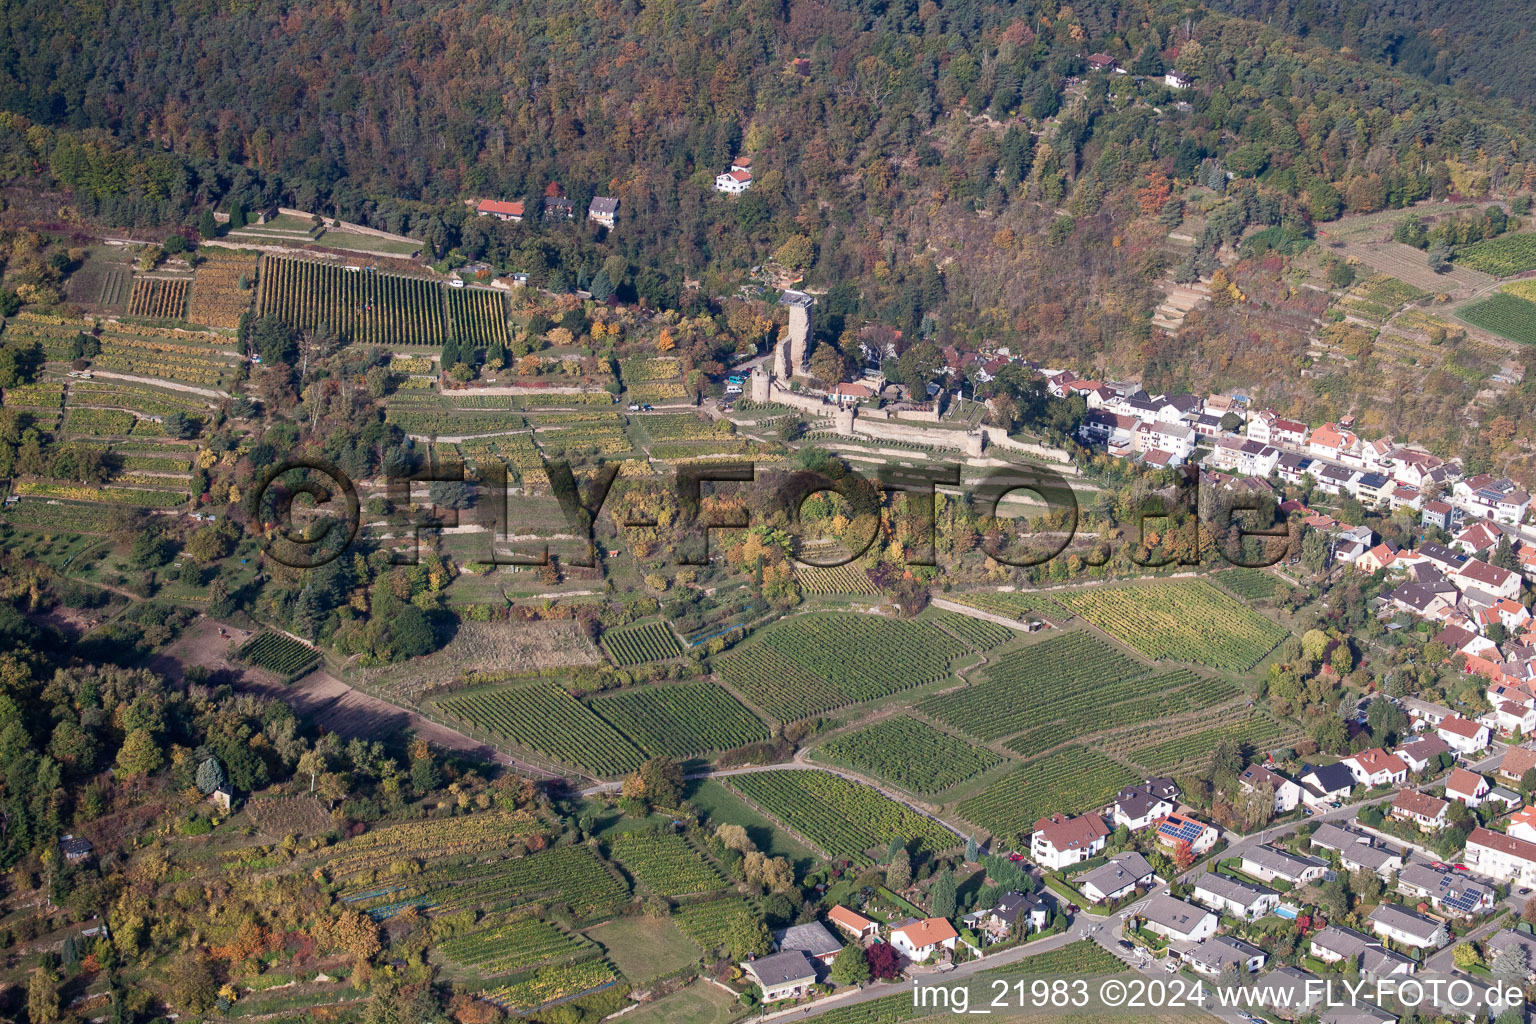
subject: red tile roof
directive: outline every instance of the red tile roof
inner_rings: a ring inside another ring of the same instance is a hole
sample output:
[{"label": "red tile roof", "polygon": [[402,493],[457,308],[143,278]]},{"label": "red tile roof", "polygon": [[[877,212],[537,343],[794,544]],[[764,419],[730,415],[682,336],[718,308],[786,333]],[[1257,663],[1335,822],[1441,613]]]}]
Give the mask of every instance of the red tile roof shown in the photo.
[{"label": "red tile roof", "polygon": [[892,930],[892,935],[904,934],[913,948],[919,949],[953,939],[958,938],[958,934],[949,921],[943,918],[927,918]]},{"label": "red tile roof", "polygon": [[1416,790],[1406,789],[1400,791],[1394,799],[1392,806],[1394,811],[1401,811],[1406,814],[1417,815],[1433,819],[1444,813],[1449,806],[1447,802]]},{"label": "red tile roof", "polygon": [[484,213],[515,216],[522,216],[524,212],[524,205],[522,201],[510,201],[482,200],[476,205],[477,212]]},{"label": "red tile roof", "polygon": [[1456,735],[1469,739],[1474,739],[1487,727],[1459,716],[1451,716],[1444,719],[1437,728],[1452,732]]}]

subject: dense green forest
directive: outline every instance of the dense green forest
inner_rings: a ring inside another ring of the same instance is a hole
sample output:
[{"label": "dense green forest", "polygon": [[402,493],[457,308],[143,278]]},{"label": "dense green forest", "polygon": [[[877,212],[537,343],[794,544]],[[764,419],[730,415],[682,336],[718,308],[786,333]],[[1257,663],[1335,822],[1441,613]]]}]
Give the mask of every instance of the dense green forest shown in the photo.
[{"label": "dense green forest", "polygon": [[[6,178],[32,180],[45,167],[90,217],[119,225],[188,222],[204,204],[285,202],[424,237],[437,253],[490,258],[560,283],[577,281],[615,254],[628,261],[627,287],[656,303],[676,302],[683,278],[746,267],[797,235],[809,237],[808,281],[846,286],[827,305],[915,328],[930,311],[973,331],[1022,330],[1092,339],[1126,331],[1072,300],[1060,311],[1047,298],[1027,309],[1013,295],[1060,262],[1003,241],[1016,281],[992,273],[948,291],[922,265],[942,265],[976,212],[999,217],[1021,202],[1042,204],[1019,215],[1014,237],[1046,227],[1058,245],[1077,232],[1086,258],[1164,200],[1165,179],[1242,187],[1239,205],[1213,220],[1207,248],[1251,224],[1321,219],[1439,196],[1524,185],[1535,172],[1525,121],[1500,109],[1285,36],[1276,29],[1176,5],[1120,2],[1077,4],[824,4],[411,4],[370,11],[338,6],[139,4],[10,11],[0,63],[0,108],[22,116],[0,132]],[[598,247],[583,228],[484,224],[458,201],[475,196],[535,197],[555,181],[581,206],[594,193],[622,198],[622,230]],[[711,194],[707,184],[739,150],[756,156],[756,186],[736,203]],[[1096,49],[1149,77],[1092,75],[1071,87]],[[1177,69],[1194,87],[1176,95],[1161,84],[1164,69]],[[804,76],[788,70],[792,58],[809,60]],[[1071,278],[1101,277],[1092,264]],[[1122,304],[1139,305],[1129,283]]]},{"label": "dense green forest", "polygon": [[1220,0],[1212,6],[1339,47],[1346,47],[1371,60],[1381,60],[1437,84],[1450,84],[1527,104],[1536,85],[1536,63],[1531,62],[1529,11],[1524,5],[1503,0],[1471,4],[1442,0],[1323,0]]}]

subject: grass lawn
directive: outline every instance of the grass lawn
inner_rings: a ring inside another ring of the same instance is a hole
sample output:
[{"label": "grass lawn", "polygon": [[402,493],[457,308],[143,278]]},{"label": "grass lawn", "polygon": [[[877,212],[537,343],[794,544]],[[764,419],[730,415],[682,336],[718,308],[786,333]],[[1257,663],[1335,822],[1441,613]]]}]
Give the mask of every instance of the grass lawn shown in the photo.
[{"label": "grass lawn", "polygon": [[617,919],[587,930],[586,936],[603,945],[611,962],[633,983],[640,984],[680,969],[700,958],[701,952],[671,920],[666,918],[628,917]]},{"label": "grass lawn", "polygon": [[801,870],[809,869],[819,859],[815,854],[779,828],[719,782],[711,779],[691,781],[687,798],[706,815],[711,829],[720,824],[735,824],[744,827],[755,845],[770,856],[785,856]]},{"label": "grass lawn", "polygon": [[624,1016],[628,1024],[727,1024],[736,1014],[739,1004],[737,999],[718,987],[703,981],[698,981],[688,987],[654,1002],[643,1005],[637,1010]]},{"label": "grass lawn", "polygon": [[321,245],[373,252],[388,255],[412,256],[422,248],[422,244],[418,242],[401,242],[375,236],[336,229],[327,229],[321,235],[318,241]]}]

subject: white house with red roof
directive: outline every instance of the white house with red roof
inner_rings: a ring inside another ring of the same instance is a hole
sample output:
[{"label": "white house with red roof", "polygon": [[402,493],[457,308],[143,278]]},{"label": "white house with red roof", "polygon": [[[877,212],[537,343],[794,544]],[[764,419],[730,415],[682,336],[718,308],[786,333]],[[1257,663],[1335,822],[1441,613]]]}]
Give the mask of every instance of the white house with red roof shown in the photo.
[{"label": "white house with red roof", "polygon": [[836,905],[827,915],[830,922],[853,939],[860,941],[879,936],[879,924],[842,905]]},{"label": "white house with red roof", "polygon": [[1435,831],[1449,825],[1447,801],[1413,789],[1405,789],[1399,791],[1394,798],[1390,813],[1395,818],[1415,823],[1423,831]]},{"label": "white house with red roof", "polygon": [[1477,826],[1468,836],[1463,855],[1465,862],[1475,871],[1501,881],[1516,881],[1525,886],[1536,885],[1536,844]]},{"label": "white house with red roof", "polygon": [[1506,834],[1514,838],[1529,842],[1536,843],[1536,806],[1526,806],[1515,812],[1510,818],[1506,827]]},{"label": "white house with red roof", "polygon": [[953,950],[958,940],[958,934],[952,924],[944,918],[910,919],[890,931],[890,944],[910,961],[922,963],[945,950]]},{"label": "white house with red roof", "polygon": [[1456,536],[1451,545],[1469,555],[1475,555],[1482,551],[1496,547],[1502,537],[1502,532],[1491,523],[1485,520],[1479,520],[1465,526]]},{"label": "white house with red roof", "polygon": [[1464,755],[1471,754],[1485,749],[1491,741],[1491,729],[1487,725],[1464,718],[1458,715],[1447,718],[1440,723],[1436,730],[1437,734],[1454,750]]},{"label": "white house with red roof", "polygon": [[1533,618],[1529,609],[1514,600],[1504,598],[1488,608],[1481,610],[1478,614],[1479,625],[1485,628],[1496,623],[1501,625],[1512,634],[1518,634],[1524,631]]},{"label": "white house with red roof", "polygon": [[1057,813],[1048,818],[1039,819],[1031,836],[1031,859],[1041,866],[1051,870],[1058,870],[1096,856],[1104,850],[1109,831],[1103,819],[1097,813],[1071,817]]},{"label": "white house with red roof", "polygon": [[1513,599],[1519,596],[1523,580],[1519,574],[1473,557],[1448,578],[1464,593],[1474,589],[1490,595],[1496,599]]},{"label": "white house with red roof", "polygon": [[1341,461],[1351,461],[1359,463],[1360,439],[1353,433],[1330,421],[1313,430],[1307,448],[1316,455]]},{"label": "white house with red roof", "polygon": [[1340,762],[1348,768],[1358,784],[1374,787],[1390,785],[1400,785],[1406,781],[1409,767],[1399,758],[1380,748],[1372,748],[1345,758]]},{"label": "white house with red roof", "polygon": [[1484,776],[1461,767],[1453,768],[1444,786],[1446,798],[1460,802],[1471,808],[1479,807],[1492,788]]},{"label": "white house with red roof", "polygon": [[475,210],[479,216],[490,216],[502,221],[511,222],[520,222],[524,215],[524,205],[523,201],[480,200],[476,205]]},{"label": "white house with red roof", "polygon": [[738,195],[749,189],[752,183],[752,175],[750,170],[743,167],[735,166],[730,170],[717,176],[715,180],[714,189],[719,192],[732,195]]},{"label": "white house with red roof", "polygon": [[1154,835],[1158,844],[1174,852],[1186,847],[1197,857],[1213,848],[1219,837],[1219,831],[1213,827],[1190,816],[1174,812],[1169,814],[1156,824]]}]

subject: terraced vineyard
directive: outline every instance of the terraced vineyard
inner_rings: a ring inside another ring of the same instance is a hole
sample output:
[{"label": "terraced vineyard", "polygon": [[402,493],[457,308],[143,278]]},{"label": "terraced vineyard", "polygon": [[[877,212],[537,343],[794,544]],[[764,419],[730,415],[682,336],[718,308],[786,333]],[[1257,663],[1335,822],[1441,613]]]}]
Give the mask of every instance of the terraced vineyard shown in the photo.
[{"label": "terraced vineyard", "polygon": [[318,651],[299,641],[282,634],[267,631],[258,634],[240,648],[238,654],[242,660],[285,678],[293,678],[318,661],[320,656]]},{"label": "terraced vineyard", "polygon": [[1536,233],[1518,233],[1502,235],[1458,248],[1455,253],[1454,262],[1459,266],[1463,266],[1499,277],[1505,277],[1536,268]]},{"label": "terraced vineyard", "polygon": [[449,329],[455,339],[477,345],[488,346],[494,343],[508,344],[511,340],[507,325],[505,298],[501,291],[493,289],[465,287],[445,289]]},{"label": "terraced vineyard", "polygon": [[836,738],[819,750],[824,757],[868,775],[884,779],[917,793],[932,795],[965,781],[1001,762],[1002,758],[984,747],[977,747],[918,720],[903,716],[888,718]]},{"label": "terraced vineyard", "polygon": [[[230,329],[238,327],[240,316],[249,309],[255,292],[251,285],[256,276],[257,261],[249,256],[228,255],[206,248],[200,251],[201,260],[195,272],[187,313],[187,320],[208,327]],[[243,279],[246,287],[240,287]]]},{"label": "terraced vineyard", "polygon": [[230,340],[214,333],[112,322],[106,325],[100,338],[101,351],[92,361],[93,367],[206,387],[222,387],[233,380],[241,361],[239,354],[225,347]]},{"label": "terraced vineyard", "polygon": [[592,700],[591,706],[647,754],[685,759],[716,751],[727,750],[769,739],[768,728],[722,688],[706,680],[630,689]]},{"label": "terraced vineyard", "polygon": [[681,655],[682,649],[675,637],[665,623],[652,622],[610,630],[603,634],[601,641],[604,650],[618,667],[625,667],[650,661],[663,660]]},{"label": "terraced vineyard", "polygon": [[870,580],[866,572],[851,565],[845,565],[827,568],[796,564],[795,575],[803,591],[811,595],[834,594],[848,594],[871,595],[877,594],[878,590]]},{"label": "terraced vineyard", "polygon": [[922,714],[986,741],[1000,738],[1029,728],[1087,713],[1106,702],[1108,693],[1122,700],[1157,692],[1160,685],[1150,678],[1149,669],[1087,632],[1072,632],[1004,654],[986,671],[982,683],[918,703],[917,708]]},{"label": "terraced vineyard", "polygon": [[1281,581],[1273,575],[1258,569],[1239,567],[1223,571],[1214,577],[1215,582],[1242,598],[1252,601],[1266,600],[1272,598],[1283,587]]},{"label": "terraced vineyard", "polygon": [[1201,580],[1177,580],[1148,585],[1092,588],[1058,597],[1062,604],[1151,659],[1193,662],[1227,670],[1248,670],[1270,653],[1287,635],[1287,631]]},{"label": "terraced vineyard", "polygon": [[1515,295],[1498,292],[1479,302],[1473,303],[1458,310],[1456,315],[1466,322],[1517,342],[1536,345],[1536,304]]},{"label": "terraced vineyard", "polygon": [[1005,744],[1009,750],[1026,757],[1034,756],[1061,744],[1105,730],[1160,722],[1174,716],[1215,707],[1236,700],[1242,693],[1236,687],[1222,680],[1203,679],[1186,670],[1178,670],[1147,679],[1148,695],[1128,700],[1108,701],[1098,705],[1079,705],[1074,715],[1045,726],[1034,728]]},{"label": "terraced vineyard", "polygon": [[936,609],[925,614],[924,619],[978,651],[985,652],[1026,635],[1019,631],[992,621]]},{"label": "terraced vineyard", "polygon": [[671,833],[647,833],[634,832],[621,835],[610,843],[610,854],[645,888],[653,893],[671,897],[716,891],[727,887],[726,879],[682,837]]},{"label": "terraced vineyard", "polygon": [[706,954],[729,951],[733,936],[739,934],[758,917],[751,904],[743,898],[725,898],[701,903],[688,904],[679,908],[673,919],[685,934]]},{"label": "terraced vineyard", "polygon": [[454,695],[437,702],[442,711],[475,727],[598,776],[618,776],[639,767],[645,755],[611,725],[559,686],[540,679]]},{"label": "terraced vineyard", "polygon": [[581,936],[569,934],[534,916],[522,916],[494,927],[449,939],[439,946],[443,955],[488,976],[518,972],[548,965],[558,961],[572,961],[596,955],[599,951],[595,944]]},{"label": "terraced vineyard", "polygon": [[960,842],[954,833],[927,817],[889,799],[873,789],[825,772],[788,769],[729,776],[728,784],[779,821],[833,857],[867,864],[867,850],[886,847],[892,839],[917,840],[927,851],[947,850]]},{"label": "terraced vineyard", "polygon": [[343,879],[368,875],[402,861],[471,856],[505,852],[511,840],[538,832],[542,826],[536,817],[525,812],[497,812],[442,819],[408,822],[376,828],[331,847],[326,858],[326,869],[332,878]]},{"label": "terraced vineyard", "polygon": [[355,343],[387,345],[440,345],[446,338],[441,285],[423,278],[378,273],[371,270],[349,271],[339,266],[314,261],[264,255],[258,275],[261,314],[278,316],[295,329],[310,330],[326,325],[344,339]]},{"label": "terraced vineyard", "polygon": [[970,591],[946,593],[942,595],[945,600],[987,612],[1021,620],[1029,619],[1034,613],[1043,614],[1058,621],[1068,617],[1064,610],[1046,595],[1032,592]]},{"label": "terraced vineyard", "polygon": [[369,913],[375,920],[384,920],[408,907],[441,911],[469,908],[485,911],[514,908],[538,901],[558,901],[570,907],[573,915],[582,922],[609,915],[629,897],[628,889],[585,845],[573,845],[515,858],[459,864],[451,862],[411,875],[358,887],[343,893],[342,900],[355,908]]},{"label": "terraced vineyard", "polygon": [[1136,763],[1152,771],[1167,771],[1208,766],[1216,745],[1223,740],[1239,742],[1256,755],[1280,747],[1298,732],[1295,728],[1285,726],[1266,714],[1254,713],[1240,720],[1131,750],[1127,756]]},{"label": "terraced vineyard", "polygon": [[128,305],[128,316],[156,319],[181,319],[185,312],[190,279],[138,278],[134,282]]},{"label": "terraced vineyard", "polygon": [[1081,748],[1070,749],[1031,761],[1000,778],[981,793],[961,803],[957,809],[960,815],[1011,845],[1025,845],[1036,821],[1055,812],[1075,814],[1104,805],[1124,786],[1137,780],[1128,769],[1098,753]]},{"label": "terraced vineyard", "polygon": [[65,531],[73,533],[107,533],[107,521],[100,506],[92,503],[56,500],[24,500],[9,505],[0,510],[0,515],[6,522],[19,526],[47,528],[54,531]]},{"label": "terraced vineyard", "polygon": [[569,999],[583,993],[605,987],[618,980],[612,968],[605,960],[598,959],[575,965],[544,968],[528,978],[486,993],[486,998],[516,1011],[532,1011],[547,1004]]},{"label": "terraced vineyard", "polygon": [[716,667],[722,678],[749,698],[753,703],[782,721],[793,721],[856,702],[875,699],[943,677],[950,660],[966,652],[964,644],[926,622],[890,619],[866,614],[832,612],[792,616],[768,628],[759,639],[722,659]]}]

